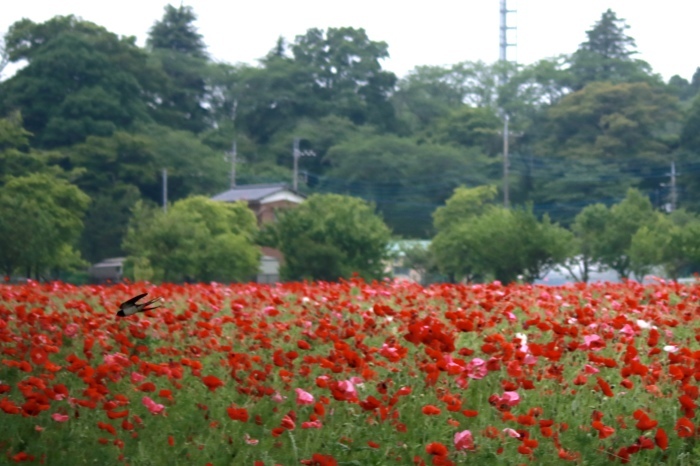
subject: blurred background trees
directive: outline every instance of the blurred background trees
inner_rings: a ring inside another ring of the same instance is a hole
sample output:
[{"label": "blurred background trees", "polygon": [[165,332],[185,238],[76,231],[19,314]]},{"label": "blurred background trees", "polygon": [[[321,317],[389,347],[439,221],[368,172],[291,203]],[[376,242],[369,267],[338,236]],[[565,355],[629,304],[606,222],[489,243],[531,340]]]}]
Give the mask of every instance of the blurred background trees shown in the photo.
[{"label": "blurred background trees", "polygon": [[[693,77],[674,76],[666,82],[646,63],[635,58],[636,46],[624,20],[608,9],[586,34],[586,40],[569,54],[525,65],[465,61],[445,66],[419,66],[401,78],[381,67],[391,45],[371,37],[361,27],[315,28],[270,44],[270,52],[254,64],[214,63],[196,26],[196,13],[190,6],[167,6],[150,30],[145,47],[76,16],[58,16],[41,23],[19,20],[5,33],[1,61],[24,65],[0,84],[0,178],[3,190],[14,190],[42,175],[53,179],[40,193],[51,198],[71,186],[76,230],[62,233],[60,254],[15,266],[19,252],[3,251],[6,270],[39,270],[124,255],[134,251],[133,220],[162,199],[161,171],[167,169],[170,204],[198,195],[211,196],[228,188],[231,144],[238,142],[238,183],[291,182],[292,140],[300,138],[302,148],[317,155],[303,159],[301,192],[308,195],[329,193],[358,197],[370,203],[396,237],[434,239],[432,261],[451,277],[533,279],[560,257],[566,243],[574,261],[614,268],[624,276],[663,264],[671,275],[692,273],[699,266],[689,234],[700,211],[700,67]],[[502,181],[502,108],[511,115],[510,190],[513,211],[498,209]],[[305,236],[294,249],[306,253],[311,241],[330,276],[346,276],[336,245]],[[486,265],[500,250],[491,251],[480,243],[495,234],[519,256],[500,271]],[[12,199],[5,193],[3,223],[12,226],[14,212],[39,208],[39,199]],[[15,229],[41,231],[57,218],[46,213]],[[447,221],[455,200],[465,196],[475,205],[456,209],[468,217]],[[215,276],[218,272],[188,265],[180,275]],[[222,235],[216,248],[234,253],[236,241]],[[626,231],[614,233],[615,215],[623,215]],[[174,209],[173,215],[191,223],[193,214]],[[632,203],[641,209],[634,221],[626,217]],[[154,275],[166,274],[164,266],[151,264]],[[220,265],[222,276],[243,276]],[[22,237],[4,226],[8,241]],[[66,207],[49,198],[40,200],[48,206]],[[29,249],[28,242],[13,244],[15,251]],[[664,251],[642,254],[658,243]],[[554,244],[534,247],[543,237]],[[52,247],[35,247],[34,255]]]}]

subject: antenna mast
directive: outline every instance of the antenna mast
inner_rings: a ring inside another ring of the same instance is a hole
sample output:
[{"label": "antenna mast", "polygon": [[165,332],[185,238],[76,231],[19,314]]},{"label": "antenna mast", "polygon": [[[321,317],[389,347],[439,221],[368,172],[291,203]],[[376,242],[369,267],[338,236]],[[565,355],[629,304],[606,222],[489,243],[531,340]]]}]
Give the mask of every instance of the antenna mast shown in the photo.
[{"label": "antenna mast", "polygon": [[[506,65],[508,61],[508,47],[516,48],[516,40],[510,41],[508,31],[515,31],[517,27],[508,24],[509,14],[517,12],[514,10],[509,10],[507,6],[507,0],[500,0],[500,47],[499,60],[503,66],[500,85],[503,86],[507,83],[508,77],[508,71]],[[510,205],[509,192],[509,117],[505,109],[501,109],[504,122],[503,133],[503,187],[504,205],[507,209]]]}]

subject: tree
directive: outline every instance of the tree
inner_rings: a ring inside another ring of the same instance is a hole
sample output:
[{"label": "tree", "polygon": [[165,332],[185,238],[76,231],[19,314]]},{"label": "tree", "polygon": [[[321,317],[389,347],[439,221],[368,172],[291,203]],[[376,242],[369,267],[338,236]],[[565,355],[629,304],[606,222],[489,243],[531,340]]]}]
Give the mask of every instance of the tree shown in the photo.
[{"label": "tree", "polygon": [[82,189],[91,194],[97,194],[110,187],[115,188],[121,185],[134,185],[141,191],[148,191],[153,190],[158,186],[160,166],[156,163],[155,144],[146,136],[123,131],[118,131],[109,136],[89,136],[84,142],[75,145],[65,152],[71,166],[84,169],[83,173],[77,178],[77,183]]},{"label": "tree", "polygon": [[439,144],[447,144],[478,149],[481,153],[491,156],[501,153],[502,147],[502,121],[492,109],[483,107],[472,107],[464,105],[460,108],[436,120],[432,125],[426,129],[426,139]]},{"label": "tree", "polygon": [[678,75],[675,75],[670,78],[667,85],[670,92],[678,97],[681,101],[686,102],[692,100],[700,91],[700,67],[697,67],[692,77],[690,82],[686,79]]},{"label": "tree", "polygon": [[314,279],[319,280],[336,280],[340,278],[349,278],[356,273],[366,279],[378,279],[384,275],[384,262],[388,255],[388,242],[390,238],[390,231],[381,219],[373,211],[373,207],[361,199],[335,194],[314,194],[297,207],[280,213],[277,223],[265,227],[262,241],[267,245],[277,248],[284,254],[284,262],[281,268],[282,278],[286,280]]},{"label": "tree", "polygon": [[561,263],[570,255],[571,235],[568,231],[551,222],[547,216],[538,221],[530,208],[509,210],[502,207],[490,206],[483,213],[454,223],[446,230],[438,232],[433,242],[437,260],[443,271],[469,279],[492,277],[505,283],[513,282],[520,278],[528,282],[538,279],[551,268]]},{"label": "tree", "polygon": [[75,177],[77,185],[91,196],[94,201],[87,214],[84,233],[81,243],[81,250],[87,259],[94,260],[123,255],[121,246],[132,208],[137,200],[143,198],[160,203],[162,198],[162,170],[167,168],[168,198],[173,201],[195,194],[212,194],[227,188],[229,166],[220,153],[205,145],[190,132],[172,130],[159,125],[145,125],[134,129],[134,132],[117,131],[109,137],[90,136],[83,142],[63,151],[67,156],[68,165],[82,171]]},{"label": "tree", "polygon": [[263,60],[263,68],[244,66],[237,70],[228,100],[235,102],[237,129],[249,134],[255,143],[266,144],[279,131],[289,131],[298,123],[299,118],[318,118],[330,112],[324,108],[326,104],[316,95],[314,82],[309,69],[289,57],[276,55]]},{"label": "tree", "polygon": [[475,279],[480,271],[472,260],[469,241],[464,239],[472,233],[469,228],[469,223],[475,218],[481,215],[491,208],[497,194],[497,187],[484,185],[473,188],[468,188],[461,186],[455,189],[452,196],[446,201],[445,205],[436,209],[433,214],[433,221],[436,234],[430,246],[436,262],[440,270],[455,280],[464,278],[470,281]]},{"label": "tree", "polygon": [[81,142],[89,135],[110,136],[115,130],[127,128],[136,121],[148,120],[149,107],[154,104],[154,91],[161,80],[157,71],[149,65],[146,53],[137,47],[134,38],[120,38],[97,25],[71,16],[58,16],[39,24],[26,19],[13,23],[5,37],[7,50],[11,62],[27,61],[27,65],[10,78],[0,84],[0,113],[21,110],[26,128],[35,135],[34,144],[41,148],[52,148]]},{"label": "tree", "polygon": [[144,136],[148,142],[148,147],[153,155],[153,170],[146,179],[151,179],[155,176],[158,180],[156,184],[150,183],[141,188],[143,194],[153,200],[160,200],[161,193],[160,174],[163,168],[168,169],[168,198],[174,200],[197,194],[212,195],[228,188],[229,182],[230,162],[225,159],[222,153],[204,144],[198,137],[187,131],[177,130],[159,125],[144,125],[139,128],[138,137]]},{"label": "tree", "polygon": [[567,230],[552,222],[548,214],[544,214],[542,220],[538,221],[532,210],[532,206],[514,209],[512,213],[514,217],[514,226],[519,235],[519,241],[523,243],[522,272],[524,280],[529,283],[541,278],[554,267],[565,262],[572,254],[573,248],[573,235]]},{"label": "tree", "polygon": [[327,106],[325,113],[334,113],[348,118],[356,124],[371,124],[385,130],[393,130],[395,125],[395,114],[388,99],[397,79],[393,73],[382,70],[380,61],[388,57],[388,45],[384,42],[371,41],[363,28],[342,27],[330,28],[326,31],[315,28],[310,29],[303,35],[297,36],[291,48],[295,62],[311,72],[311,76],[314,83],[314,92],[319,100]]},{"label": "tree", "polygon": [[187,279],[230,281],[242,281],[250,279],[256,272],[260,253],[254,242],[257,226],[254,214],[242,203],[221,203],[202,196],[193,196],[174,203],[166,213],[137,201],[122,247],[128,252],[128,262],[141,271],[148,270],[153,276],[144,278],[166,281],[179,281]]},{"label": "tree", "polygon": [[591,204],[582,209],[575,218],[571,228],[573,234],[574,248],[576,255],[572,257],[566,262],[565,267],[575,280],[585,283],[589,281],[590,274],[602,258],[597,256],[602,247],[601,243],[604,239],[604,232],[606,227],[610,221],[610,211],[605,205],[597,203]]},{"label": "tree", "polygon": [[166,77],[160,89],[159,100],[155,117],[159,123],[175,128],[191,131],[195,133],[201,132],[210,125],[210,112],[205,106],[207,98],[208,58],[202,36],[195,28],[196,15],[191,7],[181,5],[177,8],[167,5],[162,19],[154,24],[150,30],[147,45]]},{"label": "tree", "polygon": [[125,254],[122,245],[132,213],[132,209],[141,198],[139,190],[134,184],[117,183],[105,187],[92,195],[92,201],[86,213],[84,221],[84,227],[80,242],[80,250],[83,257],[92,263],[100,261],[107,258],[120,257]]},{"label": "tree", "polygon": [[678,182],[680,186],[683,186],[683,194],[680,198],[680,205],[695,212],[700,212],[700,184],[698,181],[697,172],[700,165],[700,94],[690,102],[690,106],[686,109],[680,134],[679,145],[679,149],[676,155],[679,167],[680,174]]},{"label": "tree", "polygon": [[150,29],[147,44],[151,49],[166,49],[190,56],[201,58],[207,58],[206,47],[202,35],[198,33],[194,23],[197,18],[192,8],[188,6],[181,5],[178,9],[170,5],[166,5],[164,14],[162,19],[154,24]]},{"label": "tree", "polygon": [[636,189],[629,189],[625,199],[611,207],[609,216],[601,239],[594,244],[593,256],[600,258],[602,264],[618,273],[621,278],[628,278],[632,270],[630,251],[633,236],[641,227],[651,225],[656,218],[652,205],[648,198]]},{"label": "tree", "polygon": [[651,72],[650,66],[644,61],[631,58],[635,53],[636,42],[624,32],[629,28],[623,19],[618,19],[616,14],[609,8],[592,28],[586,32],[588,38],[572,56],[570,69],[574,79],[573,88],[580,89],[589,83],[598,81],[623,82],[645,81],[658,80],[650,76]]},{"label": "tree", "polygon": [[642,278],[658,266],[662,266],[665,272],[671,279],[676,280],[683,274],[689,274],[693,265],[697,264],[700,259],[700,219],[697,215],[681,210],[677,210],[668,215],[657,213],[655,220],[639,228],[632,238],[629,251],[631,268],[637,278]]},{"label": "tree", "polygon": [[546,140],[543,152],[568,157],[584,158],[617,157],[630,159],[635,157],[653,160],[657,154],[665,154],[669,152],[669,143],[660,136],[664,129],[678,121],[677,100],[661,90],[644,83],[624,83],[616,84],[597,82],[566,96],[549,109],[549,120],[548,131],[550,138]]},{"label": "tree", "polygon": [[23,128],[21,115],[17,112],[5,118],[0,119],[0,182],[5,182],[11,177],[19,177],[39,172],[51,172],[57,174],[62,171],[56,166],[51,165],[52,159],[50,155],[32,150],[29,143],[31,134]]},{"label": "tree", "polygon": [[433,210],[447,199],[455,188],[461,184],[482,184],[488,180],[484,174],[491,162],[476,149],[467,149],[435,144],[417,144],[414,140],[391,135],[367,135],[360,132],[357,136],[330,148],[324,160],[329,163],[322,189],[334,192],[344,192],[374,202],[395,233],[411,237],[424,238],[431,233],[430,215]]},{"label": "tree", "polygon": [[484,213],[488,207],[494,203],[497,193],[497,188],[492,185],[484,185],[471,188],[460,186],[455,188],[451,197],[446,201],[445,205],[438,208],[433,214],[434,225],[437,230],[443,230],[448,229],[455,224],[467,220],[471,217]]},{"label": "tree", "polygon": [[465,93],[460,84],[454,80],[454,74],[451,68],[435,66],[420,66],[409,72],[407,76],[401,79],[398,83],[396,91],[391,95],[391,100],[397,112],[397,118],[405,124],[408,132],[417,132],[425,128],[435,120],[464,105]]},{"label": "tree", "polygon": [[30,275],[46,277],[50,269],[68,269],[83,264],[74,248],[83,228],[82,217],[90,201],[89,197],[72,184],[51,174],[38,173],[19,177],[10,177],[0,189],[0,242],[3,246],[0,250],[0,263],[4,272],[8,275],[19,269]]},{"label": "tree", "polygon": [[624,83],[616,84],[597,82],[564,97],[547,111],[547,119],[541,128],[542,136],[534,146],[536,155],[531,157],[532,200],[537,204],[547,204],[555,219],[566,224],[570,223],[581,208],[592,202],[612,203],[622,198],[628,188],[634,187],[647,191],[658,189],[658,178],[668,173],[671,156],[676,146],[676,136],[679,117],[676,98],[660,89],[644,83]]}]

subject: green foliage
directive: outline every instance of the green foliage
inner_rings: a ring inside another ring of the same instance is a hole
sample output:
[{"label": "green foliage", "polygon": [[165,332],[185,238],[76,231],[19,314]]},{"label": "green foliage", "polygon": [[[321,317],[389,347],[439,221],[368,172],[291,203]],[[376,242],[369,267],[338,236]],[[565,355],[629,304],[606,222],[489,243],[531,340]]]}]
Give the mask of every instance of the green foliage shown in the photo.
[{"label": "green foliage", "polygon": [[[30,149],[29,138],[31,134],[23,128],[21,117],[18,112],[6,118],[0,119],[0,182],[4,182],[11,177],[16,177],[25,176],[33,173],[51,171],[50,160],[46,154]],[[57,172],[57,168],[52,171]]]},{"label": "green foliage", "polygon": [[141,197],[139,190],[135,185],[118,183],[113,186],[106,186],[91,197],[92,201],[86,213],[83,232],[80,243],[80,249],[83,256],[92,263],[108,258],[123,256],[122,242],[125,236],[134,205]]},{"label": "green foliage", "polygon": [[[605,239],[604,234],[606,227],[611,220],[609,209],[604,204],[596,203],[587,206],[579,212],[571,226],[571,230],[573,234],[574,248],[576,255],[570,258],[565,265],[570,274],[577,280],[581,282],[587,283],[589,279],[590,273],[593,269],[602,259],[598,254],[602,250]],[[575,271],[580,267],[580,273]]]},{"label": "green foliage", "polygon": [[153,142],[144,136],[123,131],[119,131],[109,136],[90,136],[83,142],[72,147],[68,154],[68,158],[72,166],[84,168],[85,172],[77,180],[79,187],[89,193],[97,193],[108,187],[115,187],[119,185],[134,185],[141,191],[146,191],[155,188],[159,180],[159,165],[156,161],[156,156]]},{"label": "green foliage", "polygon": [[137,47],[134,38],[121,38],[99,26],[70,16],[58,16],[39,24],[26,19],[13,23],[5,37],[7,50],[11,62],[26,60],[27,64],[12,77],[0,84],[0,111],[21,110],[27,130],[36,135],[35,144],[45,148],[64,146],[83,141],[88,135],[109,136],[117,129],[126,128],[135,121],[147,120],[149,103],[146,92],[154,90],[159,81],[157,71],[149,66],[146,53]]},{"label": "green foliage", "polygon": [[472,189],[459,188],[445,206],[435,212],[435,225],[438,232],[431,246],[441,270],[457,279],[464,278],[468,280],[483,279],[490,277],[509,283],[521,277],[528,282],[536,280],[545,272],[571,255],[572,237],[568,231],[551,222],[547,215],[539,222],[530,208],[510,210],[488,204],[495,196],[495,188],[480,187]]},{"label": "green foliage", "polygon": [[690,266],[700,260],[700,219],[697,215],[680,210],[676,210],[669,215],[657,213],[656,218],[650,223],[639,228],[632,238],[629,251],[631,268],[636,277],[640,278],[652,271],[653,267],[661,265],[666,273],[671,279],[676,280],[683,274],[687,274]]},{"label": "green foliage", "polygon": [[398,82],[397,89],[391,98],[397,112],[397,116],[410,132],[417,132],[427,127],[437,118],[445,116],[463,105],[465,97],[465,92],[455,69],[451,68],[435,66],[418,66],[405,77]]},{"label": "green foliage", "polygon": [[388,253],[387,245],[390,238],[390,231],[381,218],[374,213],[371,205],[361,199],[335,194],[314,194],[299,206],[279,213],[278,221],[274,224],[266,226],[262,241],[267,245],[277,248],[284,254],[284,262],[281,269],[282,278],[286,280],[314,279],[329,280],[336,280],[340,278],[349,278],[355,273],[366,279],[376,279],[383,276],[384,261]]},{"label": "green foliage", "polygon": [[697,129],[700,128],[700,95],[693,100],[691,105],[686,114],[680,136],[680,144],[683,149],[690,151],[696,154],[700,154],[700,134]]},{"label": "green foliage", "polygon": [[311,78],[314,83],[313,91],[315,96],[335,113],[348,118],[358,124],[368,123],[384,129],[393,129],[395,118],[393,108],[387,100],[396,82],[396,77],[393,73],[382,70],[380,60],[388,57],[388,45],[384,42],[371,41],[363,28],[342,27],[330,28],[326,31],[316,28],[309,29],[306,34],[297,36],[291,48],[295,62],[311,72]]},{"label": "green foliage", "polygon": [[193,23],[197,19],[192,7],[180,5],[178,9],[170,5],[166,5],[164,15],[162,19],[154,24],[150,30],[147,45],[154,49],[168,49],[183,54],[202,58],[206,58],[206,45],[204,44],[202,35],[198,33]]},{"label": "green foliage", "polygon": [[228,187],[230,164],[224,157],[222,153],[212,149],[191,133],[158,125],[145,125],[139,129],[149,142],[149,148],[153,153],[153,170],[146,179],[158,178],[157,184],[148,184],[142,188],[142,192],[149,198],[153,200],[160,200],[160,174],[162,168],[168,168],[168,193],[169,199],[177,200],[193,194],[214,194],[220,192]]},{"label": "green foliage", "polygon": [[487,182],[487,175],[492,162],[475,149],[467,150],[436,144],[417,144],[413,140],[390,135],[360,135],[330,148],[325,158],[331,167],[327,172],[327,177],[322,186],[325,190],[348,193],[374,202],[395,233],[409,237],[427,237],[431,232],[430,216],[435,207],[443,203],[457,186],[467,183],[477,185]]},{"label": "green foliage", "polygon": [[69,269],[83,264],[73,248],[83,229],[82,217],[90,201],[89,197],[73,185],[62,179],[46,174],[37,173],[20,177],[10,177],[0,189],[0,245],[0,267],[8,275],[18,270],[28,275],[32,272],[37,276],[46,276],[50,269]]},{"label": "green foliage", "polygon": [[460,146],[478,148],[481,152],[492,156],[498,154],[502,149],[502,137],[501,132],[503,124],[493,110],[488,108],[463,106],[458,110],[436,120],[435,124],[426,131],[428,139],[440,144],[450,144]]},{"label": "green foliage", "polygon": [[646,62],[631,58],[636,52],[634,39],[624,33],[629,28],[622,19],[618,19],[616,15],[612,10],[608,9],[592,29],[586,32],[588,38],[572,56],[571,70],[574,80],[574,88],[579,89],[592,82],[600,81],[623,82],[631,82],[643,80],[651,81],[650,68]]},{"label": "green foliage", "polygon": [[495,186],[480,186],[473,188],[468,188],[461,186],[455,189],[452,196],[446,201],[445,206],[439,207],[433,214],[434,223],[436,230],[446,230],[456,224],[467,220],[470,218],[484,213],[495,200],[497,194],[497,190]]},{"label": "green foliage", "polygon": [[162,71],[165,77],[158,90],[159,99],[154,114],[156,121],[164,125],[197,133],[206,129],[209,125],[209,111],[205,106],[207,95],[207,82],[209,75],[206,48],[203,39],[194,26],[196,16],[192,8],[181,5],[178,9],[170,5],[166,5],[163,18],[150,29],[147,41],[153,60]]},{"label": "green foliage", "polygon": [[167,213],[139,202],[135,206],[123,245],[128,254],[133,273],[141,278],[168,281],[196,280],[243,281],[250,279],[256,272],[260,253],[253,240],[258,228],[254,215],[244,203],[224,203],[213,201],[201,196],[194,196],[174,203]]},{"label": "green foliage", "polygon": [[619,157],[628,159],[632,157],[654,160],[655,156],[669,152],[669,146],[659,135],[660,131],[677,118],[676,101],[673,97],[645,83],[626,83],[614,84],[602,82],[595,82],[578,91],[567,95],[549,110],[549,122],[550,136],[544,148],[547,153],[554,153],[566,157],[586,158]]},{"label": "green foliage", "polygon": [[[522,66],[511,63],[462,62],[446,66],[419,66],[401,80],[381,67],[389,52],[388,43],[372,40],[362,28],[309,29],[289,43],[282,37],[256,65],[210,62],[192,7],[168,5],[151,29],[145,48],[137,46],[134,37],[120,37],[95,24],[72,16],[58,16],[44,22],[18,21],[7,31],[0,60],[27,65],[0,84],[0,182],[43,172],[72,180],[93,199],[86,215],[79,251],[91,261],[122,254],[129,213],[137,200],[161,202],[160,169],[168,169],[168,195],[173,201],[197,194],[212,195],[228,187],[230,163],[225,154],[235,139],[238,144],[237,184],[291,180],[291,145],[295,137],[318,156],[305,158],[299,167],[309,175],[304,192],[335,192],[357,196],[373,203],[394,232],[405,237],[428,237],[436,233],[430,216],[460,185],[483,186],[501,183],[503,114],[510,116],[511,200],[521,205],[532,202],[538,218],[547,212],[553,221],[572,226],[579,249],[592,240],[573,220],[591,202],[609,205],[622,199],[629,188],[637,188],[660,204],[667,189],[658,186],[676,160],[679,206],[700,212],[700,184],[696,177],[700,154],[700,101],[694,99],[700,86],[700,71],[689,81],[676,75],[665,85],[646,63],[635,59],[635,45],[624,22],[608,9],[575,53]],[[343,276],[344,249],[329,243],[310,251],[306,240],[299,239],[295,253],[318,265],[313,275]],[[468,233],[454,229],[440,233],[438,245],[451,238],[441,265],[457,276],[474,274],[472,265],[459,265],[449,251],[465,247],[460,238]],[[165,273],[142,257],[137,268],[146,275]],[[601,259],[589,248],[575,259],[590,265]],[[222,238],[218,247],[234,249],[235,240]],[[656,234],[650,225],[645,237],[647,242]],[[650,255],[636,263],[641,267],[653,259]],[[186,273],[209,274],[200,268]]]},{"label": "green foliage", "polygon": [[594,244],[593,255],[600,259],[601,263],[617,272],[623,278],[628,278],[632,270],[630,251],[633,236],[641,227],[651,225],[656,218],[650,200],[636,189],[629,189],[624,200],[612,206],[601,239]]}]

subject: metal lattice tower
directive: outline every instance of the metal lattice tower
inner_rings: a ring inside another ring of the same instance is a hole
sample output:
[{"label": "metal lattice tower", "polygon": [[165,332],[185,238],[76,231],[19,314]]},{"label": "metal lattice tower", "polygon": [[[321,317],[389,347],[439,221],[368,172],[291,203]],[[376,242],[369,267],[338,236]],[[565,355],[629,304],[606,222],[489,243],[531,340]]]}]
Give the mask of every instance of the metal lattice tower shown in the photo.
[{"label": "metal lattice tower", "polygon": [[[508,22],[509,16],[517,12],[514,10],[509,10],[507,4],[507,0],[500,0],[500,46],[499,61],[504,64],[508,61],[508,48],[516,48],[516,40],[510,40],[508,32],[516,30],[516,27]],[[503,121],[504,119],[503,138],[503,187],[504,205],[506,208],[510,206],[509,191],[509,117],[506,111],[502,109]],[[501,77],[501,85],[505,85],[508,79],[506,67],[504,65]]]}]

